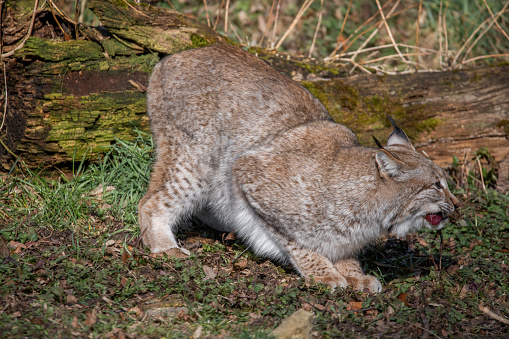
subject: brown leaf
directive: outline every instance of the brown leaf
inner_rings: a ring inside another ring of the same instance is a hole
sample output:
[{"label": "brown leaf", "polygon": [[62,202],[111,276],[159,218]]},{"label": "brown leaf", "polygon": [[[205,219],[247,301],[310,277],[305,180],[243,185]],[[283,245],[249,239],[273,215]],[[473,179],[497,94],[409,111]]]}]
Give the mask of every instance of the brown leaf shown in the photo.
[{"label": "brown leaf", "polygon": [[352,301],[346,306],[346,309],[350,311],[355,311],[360,310],[364,307],[362,307],[362,302],[358,302]]},{"label": "brown leaf", "polygon": [[74,317],[72,321],[71,326],[76,329],[80,328],[79,327],[78,319],[77,316],[74,316]]},{"label": "brown leaf", "polygon": [[397,297],[397,299],[401,301],[404,305],[408,307],[409,305],[407,299],[407,294],[405,293],[400,293]]},{"label": "brown leaf", "polygon": [[124,264],[127,264],[128,259],[132,257],[131,256],[130,254],[127,250],[123,249],[125,250],[122,253],[122,262],[123,260]]},{"label": "brown leaf", "polygon": [[39,317],[35,317],[30,321],[34,324],[39,325],[44,325],[44,321]]},{"label": "brown leaf", "polygon": [[70,294],[68,294],[66,298],[66,304],[71,305],[73,305],[77,303],[78,302],[76,297],[74,295]]},{"label": "brown leaf", "polygon": [[202,281],[206,281],[207,280],[216,278],[217,274],[217,272],[212,268],[206,265],[204,265],[203,268],[205,275],[205,276],[202,280]]},{"label": "brown leaf", "polygon": [[311,304],[307,303],[303,303],[301,307],[305,310],[307,311],[311,311],[313,308]]},{"label": "brown leaf", "polygon": [[91,311],[86,313],[86,317],[85,324],[90,327],[94,325],[97,321],[96,309],[95,311],[95,309]]},{"label": "brown leaf", "polygon": [[230,232],[225,238],[224,240],[226,241],[231,240],[236,240],[237,238],[236,234],[232,232]]},{"label": "brown leaf", "polygon": [[8,244],[7,246],[13,249],[21,248],[25,249],[28,247],[25,244],[11,240]]},{"label": "brown leaf", "polygon": [[233,265],[236,270],[244,270],[247,266],[248,260],[246,259],[242,259],[244,260],[235,261]]}]

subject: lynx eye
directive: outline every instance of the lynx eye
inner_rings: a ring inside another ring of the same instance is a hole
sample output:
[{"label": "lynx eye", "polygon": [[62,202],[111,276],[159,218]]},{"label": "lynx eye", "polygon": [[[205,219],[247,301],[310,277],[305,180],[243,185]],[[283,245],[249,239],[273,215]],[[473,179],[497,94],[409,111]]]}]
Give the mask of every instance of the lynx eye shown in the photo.
[{"label": "lynx eye", "polygon": [[440,182],[436,182],[435,184],[434,182],[434,186],[438,189],[442,189],[443,187],[441,183]]}]

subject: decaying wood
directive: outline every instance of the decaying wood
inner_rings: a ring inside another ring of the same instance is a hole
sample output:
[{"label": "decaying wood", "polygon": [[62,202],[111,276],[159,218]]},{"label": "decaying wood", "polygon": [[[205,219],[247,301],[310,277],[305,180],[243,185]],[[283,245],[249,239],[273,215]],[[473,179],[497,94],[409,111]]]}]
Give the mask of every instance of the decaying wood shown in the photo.
[{"label": "decaying wood", "polygon": [[[106,151],[116,139],[131,139],[135,136],[134,127],[148,132],[148,120],[145,114],[145,89],[148,77],[153,67],[163,55],[215,43],[230,43],[227,39],[205,26],[174,11],[116,1],[92,0],[89,6],[99,17],[104,27],[99,29],[82,26],[77,33],[69,23],[69,36],[78,37],[67,41],[50,12],[42,10],[37,13],[33,36],[28,39],[24,47],[6,60],[7,88],[9,100],[5,126],[0,133],[0,137],[11,151],[22,157],[29,166],[53,166],[84,157],[93,160]],[[386,114],[392,115],[408,133],[418,148],[424,150],[443,167],[451,165],[453,155],[471,157],[478,148],[487,147],[498,163],[509,164],[509,65],[503,65],[474,69],[400,75],[363,75],[346,76],[347,72],[342,65],[321,63],[313,60],[260,49],[250,50],[278,70],[299,81],[323,102],[336,121],[343,123],[354,130],[362,143],[372,146],[371,135],[384,140],[391,129]],[[11,49],[23,36],[24,25],[11,9],[9,20],[19,26],[7,40]],[[0,146],[0,164],[5,170],[11,167],[14,158]],[[30,17],[26,11],[18,10],[27,21]],[[65,19],[56,16],[57,20],[65,27]],[[33,1],[18,2],[33,7]]]}]

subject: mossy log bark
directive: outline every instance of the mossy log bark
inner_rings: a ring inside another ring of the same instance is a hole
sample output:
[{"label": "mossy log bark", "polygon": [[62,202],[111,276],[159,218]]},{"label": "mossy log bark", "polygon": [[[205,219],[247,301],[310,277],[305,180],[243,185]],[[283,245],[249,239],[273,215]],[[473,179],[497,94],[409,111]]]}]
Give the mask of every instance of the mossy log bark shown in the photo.
[{"label": "mossy log bark", "polygon": [[[7,147],[31,166],[53,166],[84,157],[93,160],[108,150],[108,146],[115,142],[115,138],[131,139],[135,136],[134,127],[148,132],[148,120],[145,113],[145,88],[150,71],[163,55],[215,43],[231,43],[207,27],[174,11],[119,1],[91,0],[90,7],[99,17],[105,28],[80,27],[79,32],[74,32],[72,24],[67,25],[69,36],[78,38],[67,41],[50,13],[42,10],[37,14],[35,30],[22,49],[6,61],[8,104],[5,126],[0,133],[0,137]],[[496,160],[504,166],[509,162],[509,66],[505,65],[476,69],[388,76],[358,74],[348,77],[346,68],[337,64],[329,64],[260,49],[250,50],[278,70],[299,81],[323,102],[335,120],[352,128],[363,144],[372,145],[371,134],[385,140],[391,128],[385,114],[391,114],[408,133],[418,148],[424,150],[443,167],[450,165],[453,155],[471,157],[480,147],[487,147]],[[27,13],[15,7],[25,3],[32,7],[34,2],[26,1],[20,2],[8,1],[7,15],[15,23],[24,27],[16,13]],[[0,164],[5,169],[10,168],[14,159],[2,145],[0,149]],[[6,49],[12,48],[23,36],[16,29],[18,40],[12,38]],[[66,28],[64,19],[57,16],[57,20]]]}]

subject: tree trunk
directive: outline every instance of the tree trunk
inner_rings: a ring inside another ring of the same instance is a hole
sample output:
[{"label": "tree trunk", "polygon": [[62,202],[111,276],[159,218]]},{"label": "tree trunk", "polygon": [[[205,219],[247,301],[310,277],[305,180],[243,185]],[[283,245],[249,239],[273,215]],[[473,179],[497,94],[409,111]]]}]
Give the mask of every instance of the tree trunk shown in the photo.
[{"label": "tree trunk", "polygon": [[[0,132],[0,137],[6,147],[0,147],[0,164],[5,169],[9,169],[14,159],[7,149],[19,156],[30,166],[53,166],[84,157],[93,160],[106,151],[116,139],[133,139],[135,128],[148,132],[148,119],[145,113],[145,91],[149,74],[162,55],[216,43],[230,43],[226,38],[175,11],[114,1],[91,0],[90,6],[105,28],[80,27],[77,39],[65,40],[76,36],[73,25],[62,18],[47,11],[38,11],[32,36],[6,63],[8,103],[5,126]],[[276,69],[299,81],[323,102],[335,120],[348,126],[357,134],[362,144],[374,146],[370,136],[385,140],[391,129],[386,114],[393,116],[407,132],[418,149],[424,150],[441,166],[450,166],[453,155],[471,157],[480,147],[487,147],[497,162],[504,167],[509,161],[509,65],[441,72],[383,76],[359,74],[347,77],[347,69],[338,64],[325,63],[252,47],[250,50]],[[8,1],[3,22],[18,27],[8,36],[4,36],[4,53],[18,44],[28,29],[29,16],[24,8],[33,6],[33,0],[20,2]]]}]

